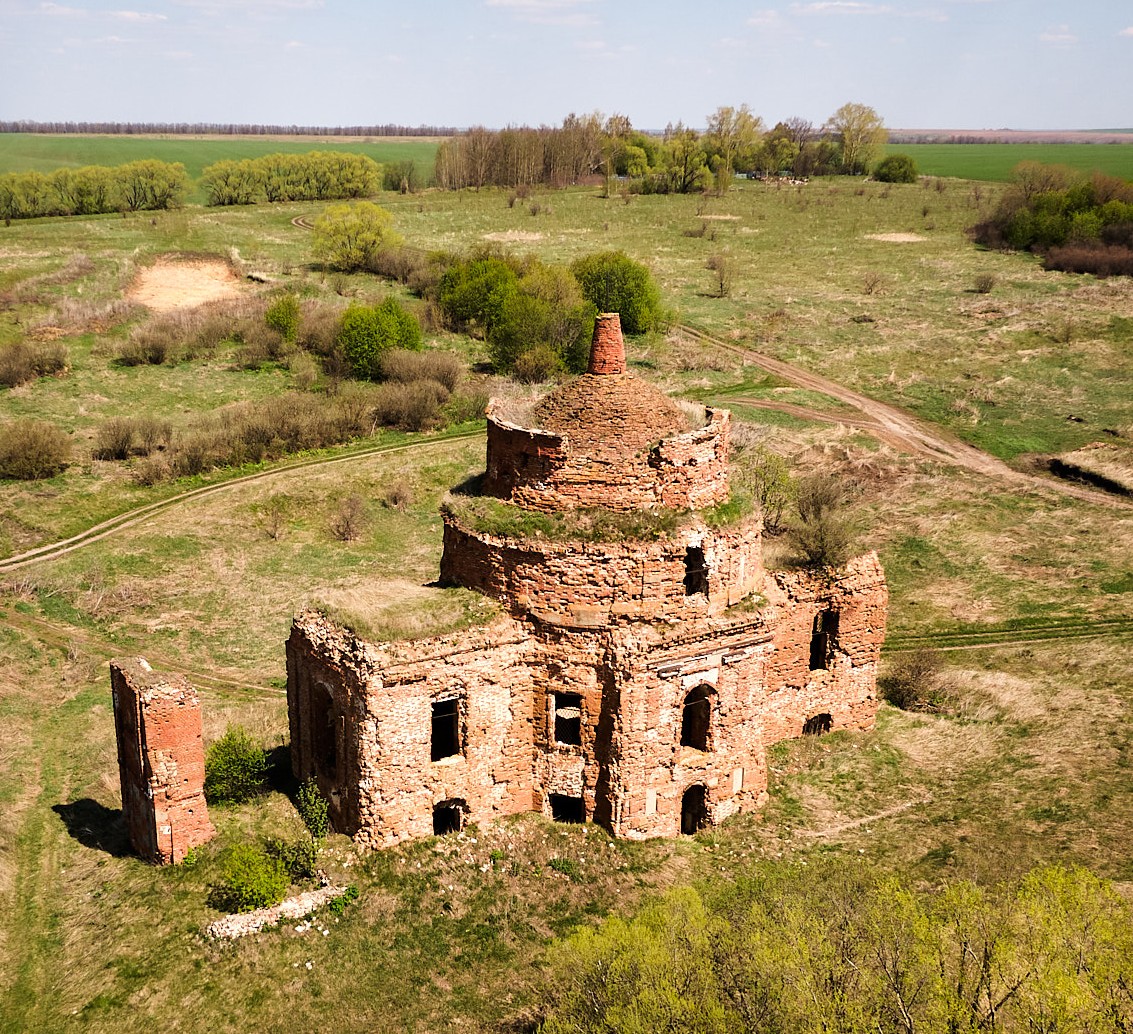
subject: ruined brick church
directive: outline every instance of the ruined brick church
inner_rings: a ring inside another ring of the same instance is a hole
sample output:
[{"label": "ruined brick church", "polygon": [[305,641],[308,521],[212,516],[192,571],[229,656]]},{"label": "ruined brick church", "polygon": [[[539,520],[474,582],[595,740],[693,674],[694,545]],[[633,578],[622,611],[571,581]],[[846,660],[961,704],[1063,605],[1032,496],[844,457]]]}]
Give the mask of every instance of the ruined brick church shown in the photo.
[{"label": "ruined brick church", "polygon": [[[578,519],[578,535],[522,534],[523,520],[489,532],[459,507],[445,513],[441,582],[474,590],[499,602],[503,612],[488,625],[445,636],[391,643],[370,643],[313,611],[297,616],[286,648],[292,767],[301,780],[313,775],[328,798],[334,828],[371,847],[458,829],[465,823],[534,810],[558,820],[599,822],[616,837],[641,838],[689,833],[761,804],[767,795],[767,746],[792,736],[872,726],[876,710],[876,669],[886,621],[887,588],[876,554],[860,556],[834,572],[768,571],[763,567],[759,515],[727,521],[729,412],[710,408],[694,415],[628,372],[618,316],[599,316],[587,372],[524,409],[495,400],[489,404],[483,494],[519,510]],[[596,516],[613,512],[629,528],[632,514],[674,515],[663,531],[643,520],[638,536],[595,534]]]}]

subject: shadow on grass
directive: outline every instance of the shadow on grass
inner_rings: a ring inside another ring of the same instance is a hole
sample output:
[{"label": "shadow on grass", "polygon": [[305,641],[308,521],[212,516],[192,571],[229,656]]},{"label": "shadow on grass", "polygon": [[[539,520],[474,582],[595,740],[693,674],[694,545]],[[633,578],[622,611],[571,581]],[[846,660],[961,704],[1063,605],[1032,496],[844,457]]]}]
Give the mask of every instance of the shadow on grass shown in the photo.
[{"label": "shadow on grass", "polygon": [[105,852],[115,857],[123,857],[133,855],[121,809],[111,809],[90,798],[84,798],[68,804],[55,804],[51,809],[59,815],[71,836],[85,846]]}]

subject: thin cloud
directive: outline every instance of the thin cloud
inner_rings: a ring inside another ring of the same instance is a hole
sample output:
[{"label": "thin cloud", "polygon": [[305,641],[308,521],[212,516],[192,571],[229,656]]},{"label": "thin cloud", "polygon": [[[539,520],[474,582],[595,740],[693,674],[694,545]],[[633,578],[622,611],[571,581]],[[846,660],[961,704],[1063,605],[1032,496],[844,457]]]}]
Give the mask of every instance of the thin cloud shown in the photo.
[{"label": "thin cloud", "polygon": [[747,25],[755,27],[777,27],[782,25],[784,20],[779,11],[772,9],[759,10],[747,20]]},{"label": "thin cloud", "polygon": [[599,19],[585,8],[595,0],[486,0],[485,6],[500,9],[511,13],[520,20],[535,24],[577,27],[591,26],[599,24]]},{"label": "thin cloud", "polygon": [[791,11],[801,14],[877,15],[894,13],[892,6],[861,2],[857,0],[819,0],[819,2],[800,4],[796,3],[791,5]]},{"label": "thin cloud", "polygon": [[48,2],[40,3],[39,11],[44,14],[55,17],[85,17],[88,13],[84,10]]},{"label": "thin cloud", "polygon": [[1133,25],[1120,31],[1119,34],[1120,36],[1133,37]]},{"label": "thin cloud", "polygon": [[1046,44],[1059,45],[1076,44],[1080,38],[1071,31],[1068,25],[1063,24],[1049,28],[1038,36],[1039,41]]},{"label": "thin cloud", "polygon": [[116,19],[134,23],[144,23],[162,21],[167,20],[167,16],[163,14],[128,10],[118,10],[108,12],[109,16]]}]

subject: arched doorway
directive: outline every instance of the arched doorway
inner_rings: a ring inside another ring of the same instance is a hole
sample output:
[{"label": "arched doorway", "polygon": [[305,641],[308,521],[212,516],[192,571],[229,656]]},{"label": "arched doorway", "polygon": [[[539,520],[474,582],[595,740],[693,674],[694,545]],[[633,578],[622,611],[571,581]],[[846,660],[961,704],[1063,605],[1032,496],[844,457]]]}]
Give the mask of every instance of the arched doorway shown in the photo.
[{"label": "arched doorway", "polygon": [[708,751],[710,747],[710,738],[713,688],[706,684],[701,684],[690,691],[685,697],[682,709],[680,745],[691,747],[700,751]]},{"label": "arched doorway", "polygon": [[682,797],[681,816],[681,833],[685,835],[692,835],[710,824],[708,811],[707,790],[703,784],[693,784],[687,788]]}]

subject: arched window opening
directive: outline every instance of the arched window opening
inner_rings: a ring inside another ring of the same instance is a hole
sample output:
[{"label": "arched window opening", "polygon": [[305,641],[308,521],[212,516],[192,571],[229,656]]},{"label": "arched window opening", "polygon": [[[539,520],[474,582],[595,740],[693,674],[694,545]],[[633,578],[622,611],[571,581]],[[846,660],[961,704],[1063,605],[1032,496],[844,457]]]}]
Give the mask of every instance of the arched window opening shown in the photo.
[{"label": "arched window opening", "polygon": [[803,735],[807,735],[818,736],[830,732],[832,728],[832,715],[828,713],[821,713],[808,718],[803,725]]},{"label": "arched window opening", "polygon": [[709,589],[708,567],[703,549],[699,547],[690,547],[686,549],[684,585],[686,597],[701,594],[707,596]]},{"label": "arched window opening", "polygon": [[815,615],[810,646],[810,662],[809,666],[811,670],[824,670],[828,668],[838,634],[839,616],[837,611],[828,609]]},{"label": "arched window opening", "polygon": [[681,809],[681,833],[685,835],[692,835],[709,825],[706,787],[701,784],[693,784],[683,793]]},{"label": "arched window opening", "polygon": [[463,828],[468,809],[467,801],[461,799],[452,799],[437,803],[433,808],[433,831],[434,835],[442,836],[458,832]]},{"label": "arched window opening", "polygon": [[713,691],[710,686],[702,684],[689,692],[684,700],[682,711],[680,744],[701,751],[709,751]]}]

